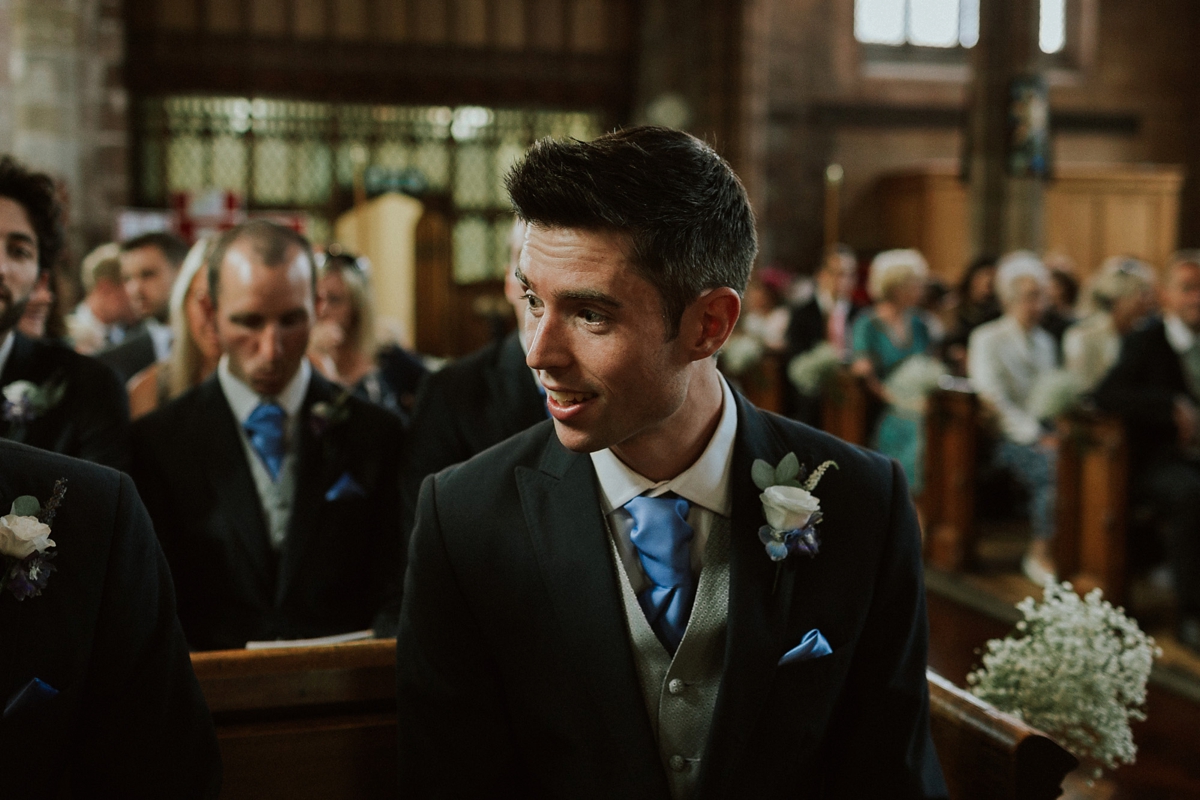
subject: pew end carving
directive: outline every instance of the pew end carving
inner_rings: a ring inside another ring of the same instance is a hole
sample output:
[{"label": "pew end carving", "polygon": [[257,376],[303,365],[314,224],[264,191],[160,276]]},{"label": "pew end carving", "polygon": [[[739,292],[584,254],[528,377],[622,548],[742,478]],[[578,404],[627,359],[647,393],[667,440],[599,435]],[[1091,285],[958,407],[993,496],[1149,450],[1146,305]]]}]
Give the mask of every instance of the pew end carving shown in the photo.
[{"label": "pew end carving", "polygon": [[823,430],[849,443],[867,447],[869,440],[870,395],[863,378],[853,374],[848,368],[842,367],[823,389],[821,401],[821,426]]},{"label": "pew end carving", "polygon": [[972,567],[975,559],[975,482],[980,420],[978,397],[969,388],[957,387],[936,390],[929,396],[925,425],[926,442],[924,487],[919,501],[928,561],[933,566],[946,571],[958,571]]}]

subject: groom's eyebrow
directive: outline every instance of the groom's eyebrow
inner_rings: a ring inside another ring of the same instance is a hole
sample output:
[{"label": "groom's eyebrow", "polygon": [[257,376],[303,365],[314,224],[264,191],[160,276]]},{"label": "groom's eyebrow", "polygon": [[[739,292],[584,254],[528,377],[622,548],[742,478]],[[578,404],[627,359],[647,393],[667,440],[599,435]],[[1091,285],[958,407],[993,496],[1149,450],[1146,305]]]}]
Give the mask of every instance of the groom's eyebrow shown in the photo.
[{"label": "groom's eyebrow", "polygon": [[[554,293],[554,299],[561,301],[572,301],[603,305],[613,309],[619,309],[624,306],[618,299],[602,291],[591,289],[568,289]],[[536,292],[535,286],[521,270],[518,265],[514,271],[515,277],[526,289]]]}]

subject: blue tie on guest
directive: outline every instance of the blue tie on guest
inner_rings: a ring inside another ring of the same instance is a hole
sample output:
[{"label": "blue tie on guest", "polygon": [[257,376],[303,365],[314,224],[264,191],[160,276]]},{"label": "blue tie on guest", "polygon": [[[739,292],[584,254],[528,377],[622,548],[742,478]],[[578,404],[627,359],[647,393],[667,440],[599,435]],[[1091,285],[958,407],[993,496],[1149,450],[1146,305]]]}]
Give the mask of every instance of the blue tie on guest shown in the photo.
[{"label": "blue tie on guest", "polygon": [[695,598],[696,581],[691,568],[691,543],[694,532],[687,519],[691,503],[671,492],[658,497],[637,496],[624,505],[633,518],[631,538],[643,569],[651,585],[639,593],[638,599],[650,625],[668,652],[674,655],[684,635]]},{"label": "blue tie on guest", "polygon": [[263,401],[254,409],[243,425],[252,447],[264,465],[273,481],[277,483],[286,453],[284,434],[287,413],[275,402]]}]

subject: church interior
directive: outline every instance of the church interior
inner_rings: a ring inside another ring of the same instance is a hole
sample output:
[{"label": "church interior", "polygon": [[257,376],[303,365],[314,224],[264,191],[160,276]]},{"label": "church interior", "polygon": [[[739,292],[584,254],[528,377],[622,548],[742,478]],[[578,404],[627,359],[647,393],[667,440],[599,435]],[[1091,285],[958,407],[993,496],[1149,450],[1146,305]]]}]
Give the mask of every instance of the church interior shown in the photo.
[{"label": "church interior", "polygon": [[[90,255],[100,246],[166,230],[189,245],[250,219],[269,219],[305,235],[327,264],[341,257],[374,303],[372,344],[390,347],[410,383],[392,399],[409,425],[419,378],[510,335],[518,323],[505,292],[515,223],[504,177],[539,138],[591,140],[615,128],[648,124],[684,130],[710,144],[741,177],[755,213],[759,250],[738,331],[718,362],[731,385],[755,404],[901,460],[913,492],[923,540],[934,734],[953,797],[1200,798],[1200,619],[1186,615],[1159,504],[1139,492],[1139,437],[1103,399],[1117,349],[1085,384],[1071,372],[1072,327],[1117,310],[1134,291],[1142,304],[1126,331],[1159,319],[1158,294],[1200,249],[1200,6],[1187,0],[0,0],[0,151],[54,177],[65,211],[66,243],[51,279],[45,336],[82,340],[71,319],[104,278]],[[368,640],[318,646],[194,652],[191,659],[216,722],[224,763],[224,797],[384,797],[395,793],[395,641]],[[989,641],[1013,632],[1024,597],[1041,598],[1047,576],[1102,595],[1132,617],[1160,650],[1148,675],[1143,718],[1131,723],[1137,758],[1092,780],[1087,767],[1018,716],[996,715],[969,693]],[[1048,276],[1043,318],[1064,398],[1007,462],[1015,438],[980,375],[990,367],[978,329],[1011,312],[1001,276],[1017,261]],[[887,320],[920,320],[921,352],[906,386],[887,377],[898,342],[884,335],[877,359],[859,319]],[[818,322],[819,351],[793,340],[800,307],[818,302],[832,273],[843,275],[838,326]],[[882,279],[889,264],[919,283],[921,293],[902,303]],[[319,353],[315,327],[308,358],[341,370],[340,337]],[[127,375],[132,410],[160,379]],[[1200,543],[1200,517],[1187,534]]]}]

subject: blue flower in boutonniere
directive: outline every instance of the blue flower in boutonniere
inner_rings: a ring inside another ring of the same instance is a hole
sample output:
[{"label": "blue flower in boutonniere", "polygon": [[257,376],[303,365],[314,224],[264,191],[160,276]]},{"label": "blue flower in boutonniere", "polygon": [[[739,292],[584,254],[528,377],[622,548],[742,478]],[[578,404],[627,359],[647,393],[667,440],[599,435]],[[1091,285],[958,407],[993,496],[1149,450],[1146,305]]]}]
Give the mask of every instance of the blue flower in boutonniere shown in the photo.
[{"label": "blue flower in boutonniere", "polygon": [[822,519],[819,499],[812,494],[824,474],[830,467],[837,468],[837,464],[831,460],[823,463],[809,474],[793,453],[788,453],[775,468],[761,458],[752,465],[752,479],[763,492],[760,496],[767,523],[759,529],[759,536],[771,561],[781,562],[792,554],[804,554],[813,557],[819,552],[820,541],[815,527]]},{"label": "blue flower in boutonniere", "polygon": [[330,428],[343,422],[349,418],[349,410],[346,406],[348,399],[353,392],[349,389],[345,389],[333,402],[321,401],[312,405],[310,412],[310,425],[314,436],[319,438]]},{"label": "blue flower in boutonniere", "polygon": [[64,382],[49,382],[41,386],[25,380],[18,380],[7,385],[2,389],[3,398],[2,416],[9,423],[20,424],[31,422],[59,403],[63,396],[66,387]]},{"label": "blue flower in boutonniere", "polygon": [[9,590],[18,601],[41,594],[46,585],[49,575],[56,569],[51,562],[55,554],[52,550],[57,544],[50,538],[52,521],[66,491],[66,479],[60,479],[56,484],[51,498],[44,507],[34,497],[26,495],[16,498],[12,504],[10,513],[0,518],[0,554],[3,558],[3,569],[0,573],[0,588]]}]

